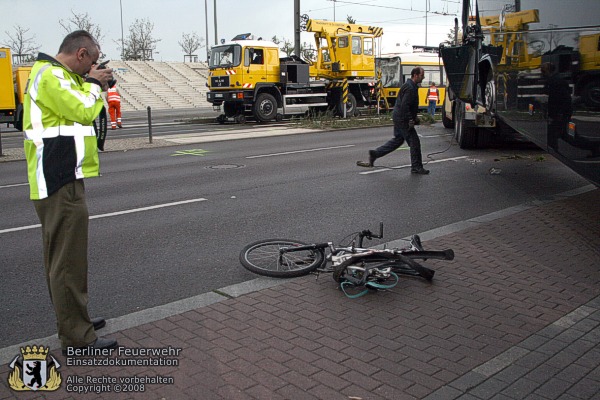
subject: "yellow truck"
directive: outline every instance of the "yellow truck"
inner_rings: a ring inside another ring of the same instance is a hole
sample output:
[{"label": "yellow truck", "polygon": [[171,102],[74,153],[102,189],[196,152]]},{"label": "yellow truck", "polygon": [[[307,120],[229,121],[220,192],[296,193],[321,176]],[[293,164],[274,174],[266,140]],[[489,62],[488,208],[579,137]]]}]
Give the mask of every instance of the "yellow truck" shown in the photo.
[{"label": "yellow truck", "polygon": [[6,123],[14,126],[18,131],[22,130],[23,118],[23,99],[28,78],[31,70],[31,66],[23,66],[13,67],[11,56],[11,52],[9,48],[0,48],[0,123]]},{"label": "yellow truck", "polygon": [[252,116],[261,122],[280,120],[286,115],[302,114],[314,110],[334,110],[337,114],[351,116],[357,113],[358,108],[373,105],[375,100],[372,94],[373,84],[376,78],[375,67],[376,40],[384,34],[381,28],[363,25],[308,19],[305,31],[314,33],[316,51],[313,61],[305,61],[296,56],[280,57],[280,51],[277,45],[268,41],[251,39],[250,34],[238,35],[230,42],[212,47],[209,62],[209,75],[207,99],[214,107],[222,107],[223,114],[217,120],[222,123],[230,118],[239,123],[245,122],[247,116]]}]

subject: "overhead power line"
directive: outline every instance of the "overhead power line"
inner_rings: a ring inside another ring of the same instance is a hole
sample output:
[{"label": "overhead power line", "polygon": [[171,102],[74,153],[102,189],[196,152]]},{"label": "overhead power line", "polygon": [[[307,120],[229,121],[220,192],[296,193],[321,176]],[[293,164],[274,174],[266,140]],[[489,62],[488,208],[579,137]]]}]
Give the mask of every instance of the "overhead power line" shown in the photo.
[{"label": "overhead power line", "polygon": [[427,13],[445,15],[456,15],[450,13],[434,11],[418,10],[412,8],[406,8],[390,6],[381,5],[366,3],[365,2],[361,3],[346,1],[336,0],[336,3],[365,6],[381,8],[398,10],[405,11],[410,11],[414,12]]}]

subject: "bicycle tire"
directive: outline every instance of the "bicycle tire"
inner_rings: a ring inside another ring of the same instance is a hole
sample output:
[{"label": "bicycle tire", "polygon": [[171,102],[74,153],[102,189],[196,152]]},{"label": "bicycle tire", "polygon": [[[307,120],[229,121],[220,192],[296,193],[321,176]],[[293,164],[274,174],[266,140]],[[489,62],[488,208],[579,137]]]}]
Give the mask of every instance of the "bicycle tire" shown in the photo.
[{"label": "bicycle tire", "polygon": [[241,250],[239,258],[243,267],[250,271],[259,275],[280,278],[290,278],[306,275],[313,271],[323,264],[325,257],[323,249],[294,251],[281,254],[279,250],[284,247],[304,246],[309,244],[300,241],[285,239],[267,239],[254,242],[247,245]]}]

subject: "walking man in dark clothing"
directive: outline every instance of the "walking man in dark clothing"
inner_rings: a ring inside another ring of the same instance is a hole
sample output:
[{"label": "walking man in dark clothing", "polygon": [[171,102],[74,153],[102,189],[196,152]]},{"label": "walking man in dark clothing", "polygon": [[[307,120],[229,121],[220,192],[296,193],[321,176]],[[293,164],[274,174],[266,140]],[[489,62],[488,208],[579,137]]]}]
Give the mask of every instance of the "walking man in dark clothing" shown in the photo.
[{"label": "walking man in dark clothing", "polygon": [[417,114],[419,101],[418,94],[418,86],[424,78],[424,70],[420,67],[415,67],[411,72],[411,78],[404,83],[401,88],[394,107],[392,115],[394,126],[394,137],[381,146],[374,150],[369,150],[369,162],[359,161],[356,165],[367,167],[373,167],[376,159],[384,156],[400,147],[406,141],[410,148],[411,164],[411,172],[417,174],[429,174],[429,170],[423,169],[420,140],[416,131],[415,126],[418,122]]}]

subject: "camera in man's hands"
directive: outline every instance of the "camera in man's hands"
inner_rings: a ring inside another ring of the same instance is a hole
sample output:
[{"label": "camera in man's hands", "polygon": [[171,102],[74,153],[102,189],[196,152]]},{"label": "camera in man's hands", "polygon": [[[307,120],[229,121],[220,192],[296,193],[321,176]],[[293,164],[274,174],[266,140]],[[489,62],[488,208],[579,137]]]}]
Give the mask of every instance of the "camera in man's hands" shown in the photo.
[{"label": "camera in man's hands", "polygon": [[[96,69],[106,69],[108,64],[110,60],[106,60],[98,65]],[[114,86],[116,84],[117,80],[116,79],[112,79],[107,82],[109,88]]]}]

